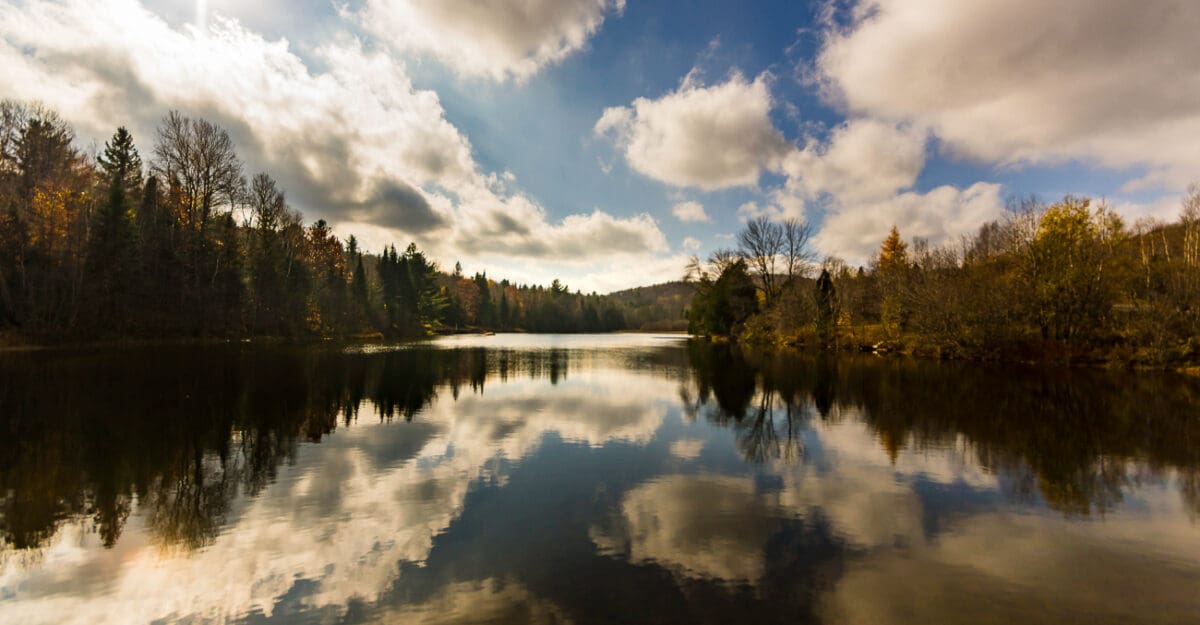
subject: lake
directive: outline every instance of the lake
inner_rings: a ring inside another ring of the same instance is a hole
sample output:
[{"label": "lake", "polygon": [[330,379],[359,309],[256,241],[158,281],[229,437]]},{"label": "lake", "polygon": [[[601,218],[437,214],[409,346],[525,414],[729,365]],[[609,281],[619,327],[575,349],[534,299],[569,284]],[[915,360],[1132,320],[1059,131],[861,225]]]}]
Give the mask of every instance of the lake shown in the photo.
[{"label": "lake", "polygon": [[410,345],[233,346],[53,351],[0,356],[0,624],[120,623],[897,623],[1196,623],[1200,613],[1200,380],[1165,374],[1001,367],[865,357],[767,356],[665,335],[564,336],[501,335],[454,337]]}]

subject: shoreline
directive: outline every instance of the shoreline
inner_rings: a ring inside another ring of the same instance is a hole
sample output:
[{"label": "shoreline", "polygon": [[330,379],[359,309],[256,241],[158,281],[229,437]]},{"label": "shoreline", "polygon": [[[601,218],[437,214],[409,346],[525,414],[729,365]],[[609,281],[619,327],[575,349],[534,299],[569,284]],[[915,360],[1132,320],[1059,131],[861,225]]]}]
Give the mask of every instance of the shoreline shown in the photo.
[{"label": "shoreline", "polygon": [[870,356],[889,359],[905,359],[928,362],[967,363],[1074,369],[1118,370],[1156,372],[1169,372],[1200,378],[1200,363],[1192,362],[1173,364],[1154,365],[1114,359],[1080,358],[1071,359],[1037,358],[985,358],[926,353],[894,344],[881,346],[877,344],[848,342],[835,347],[822,349],[802,342],[779,342],[775,343],[738,341],[727,336],[700,336],[690,335],[690,339],[716,343],[721,343],[747,350],[769,352],[788,352],[812,356],[831,355],[839,357],[860,356]]},{"label": "shoreline", "polygon": [[298,337],[258,336],[230,338],[213,337],[127,338],[85,340],[40,341],[19,340],[15,337],[0,335],[0,355],[22,353],[110,349],[132,349],[166,347],[205,347],[227,345],[296,345],[384,343],[407,343],[430,340],[448,336],[490,336],[498,334],[523,334],[527,335],[552,334],[580,335],[585,334],[608,335],[633,334],[663,334],[690,336],[686,332],[676,331],[623,330],[608,332],[531,332],[519,329],[501,330],[460,329],[436,332],[426,337],[387,337],[379,333],[342,336],[320,336]]},{"label": "shoreline", "polygon": [[1156,365],[1101,359],[1072,359],[1068,360],[1042,359],[975,358],[925,354],[901,347],[848,343],[835,348],[821,349],[802,343],[764,343],[736,341],[728,337],[692,335],[684,331],[623,330],[610,332],[572,332],[548,333],[530,332],[518,329],[498,331],[474,329],[460,329],[437,332],[425,337],[388,338],[380,334],[366,334],[345,336],[278,337],[272,336],[229,338],[211,337],[137,338],[42,342],[14,340],[13,336],[0,336],[0,355],[81,351],[230,346],[313,346],[325,344],[410,343],[452,336],[511,334],[537,335],[542,334],[594,335],[656,334],[684,336],[689,340],[728,345],[740,349],[765,352],[788,352],[810,356],[832,355],[837,357],[862,356],[935,362],[1025,366],[1077,369],[1099,369],[1156,372],[1171,372],[1191,377],[1200,377],[1200,363],[1185,363],[1173,365]]}]

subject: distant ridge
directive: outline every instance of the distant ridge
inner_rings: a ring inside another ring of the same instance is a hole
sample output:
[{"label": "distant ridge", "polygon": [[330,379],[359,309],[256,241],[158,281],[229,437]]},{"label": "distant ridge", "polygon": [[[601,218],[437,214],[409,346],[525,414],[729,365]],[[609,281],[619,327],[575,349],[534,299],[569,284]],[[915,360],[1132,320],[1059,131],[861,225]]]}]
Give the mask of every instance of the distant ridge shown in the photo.
[{"label": "distant ridge", "polygon": [[681,281],[672,281],[653,285],[631,288],[609,293],[608,297],[619,304],[625,312],[628,325],[634,329],[649,331],[687,331],[686,312],[696,291],[695,284]]}]

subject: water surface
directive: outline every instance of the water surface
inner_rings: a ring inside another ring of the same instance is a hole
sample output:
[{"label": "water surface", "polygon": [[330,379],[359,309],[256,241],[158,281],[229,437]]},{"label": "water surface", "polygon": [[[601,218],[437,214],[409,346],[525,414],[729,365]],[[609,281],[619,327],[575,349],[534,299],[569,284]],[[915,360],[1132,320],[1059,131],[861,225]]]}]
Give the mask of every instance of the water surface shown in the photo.
[{"label": "water surface", "polygon": [[1200,383],[1168,375],[1002,368],[863,358],[766,357],[662,335],[540,336],[456,337],[417,345],[169,348],[24,354],[0,356],[0,623],[1002,623],[1192,623],[1200,617]]}]

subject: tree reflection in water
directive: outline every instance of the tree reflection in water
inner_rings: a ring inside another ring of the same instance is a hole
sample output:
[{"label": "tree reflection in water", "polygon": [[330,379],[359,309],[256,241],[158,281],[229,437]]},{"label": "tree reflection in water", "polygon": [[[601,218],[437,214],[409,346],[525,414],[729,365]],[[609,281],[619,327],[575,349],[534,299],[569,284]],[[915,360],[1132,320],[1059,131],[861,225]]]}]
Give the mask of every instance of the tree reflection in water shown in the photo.
[{"label": "tree reflection in water", "polygon": [[798,354],[766,354],[743,351],[731,346],[691,343],[688,353],[697,392],[695,398],[687,388],[681,393],[689,415],[736,428],[743,454],[749,461],[792,460],[804,447],[795,440],[809,418],[832,424],[855,418],[867,424],[893,461],[901,448],[945,449],[965,440],[977,464],[989,473],[1008,475],[1009,495],[1019,499],[1042,498],[1050,507],[1068,515],[1102,514],[1122,502],[1122,492],[1133,484],[1178,472],[1182,496],[1194,514],[1199,514],[1197,486],[1200,482],[1200,384],[1192,378],[1163,374],[1040,368],[1002,368],[973,364],[952,364],[906,359],[809,357]]},{"label": "tree reflection in water", "polygon": [[302,442],[315,442],[358,419],[365,405],[378,420],[412,420],[440,394],[483,393],[486,384],[522,377],[559,382],[584,361],[605,358],[678,377],[684,415],[734,429],[742,455],[750,462],[802,462],[805,453],[804,432],[813,424],[862,420],[893,459],[901,449],[944,449],[965,442],[975,462],[986,471],[1010,477],[1003,482],[1011,498],[1038,500],[1067,515],[1102,514],[1118,505],[1130,486],[1177,472],[1181,494],[1193,515],[1200,515],[1200,421],[1195,416],[1200,387],[1194,380],[1162,375],[1070,370],[1020,369],[871,358],[824,358],[744,352],[734,347],[692,342],[685,349],[665,347],[631,356],[551,349],[531,350],[417,347],[377,352],[305,347],[153,349],[116,355],[99,353],[10,355],[0,360],[0,528],[10,549],[37,548],[67,519],[89,516],[104,546],[113,547],[135,505],[144,511],[149,531],[159,543],[191,549],[209,544],[221,529],[237,496],[254,496],[271,483]]},{"label": "tree reflection in water", "polygon": [[1007,368],[888,359],[765,354],[699,342],[568,348],[534,336],[506,348],[454,343],[400,347],[222,347],[5,355],[0,360],[0,586],[9,619],[85,623],[89,609],[115,623],[165,620],[496,622],[800,622],[973,622],[980,600],[1021,623],[1049,603],[1069,622],[1085,612],[1100,622],[1128,622],[1127,611],[1155,606],[1168,615],[1195,613],[1194,523],[1200,522],[1200,428],[1194,407],[1200,386],[1194,379],[1150,374]]},{"label": "tree reflection in water", "polygon": [[150,531],[161,544],[194,548],[209,544],[223,524],[232,500],[240,494],[255,496],[276,478],[279,466],[293,456],[300,441],[317,442],[341,425],[351,425],[364,405],[370,405],[379,420],[411,420],[444,390],[456,399],[464,387],[481,394],[487,379],[526,376],[558,383],[570,371],[570,359],[563,349],[521,352],[421,347],[367,354],[312,348],[243,349],[211,348],[145,350],[120,354],[32,354],[0,358],[0,529],[5,543],[19,550],[39,546],[67,519],[89,514],[106,548],[115,545],[135,501],[145,510]]}]

